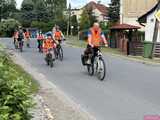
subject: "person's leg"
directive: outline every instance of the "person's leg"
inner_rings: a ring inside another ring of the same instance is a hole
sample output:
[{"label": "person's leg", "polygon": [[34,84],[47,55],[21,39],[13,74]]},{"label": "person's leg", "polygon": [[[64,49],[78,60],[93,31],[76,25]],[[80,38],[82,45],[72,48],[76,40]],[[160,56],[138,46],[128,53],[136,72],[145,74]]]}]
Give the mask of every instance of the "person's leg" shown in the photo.
[{"label": "person's leg", "polygon": [[30,47],[30,39],[28,38],[26,38],[26,41],[27,47]]}]

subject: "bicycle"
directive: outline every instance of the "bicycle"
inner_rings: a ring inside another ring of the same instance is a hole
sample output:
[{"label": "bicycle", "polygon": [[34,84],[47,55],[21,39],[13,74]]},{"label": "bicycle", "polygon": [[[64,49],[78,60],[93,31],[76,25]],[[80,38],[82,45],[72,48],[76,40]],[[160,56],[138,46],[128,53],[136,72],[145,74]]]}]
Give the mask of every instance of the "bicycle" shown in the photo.
[{"label": "bicycle", "polygon": [[14,43],[15,49],[18,49],[18,45],[19,43],[17,39],[14,39]]},{"label": "bicycle", "polygon": [[19,45],[19,48],[20,52],[23,52],[23,41],[21,40],[22,41],[18,41]]},{"label": "bicycle", "polygon": [[38,42],[38,48],[40,53],[43,53],[43,40],[37,40]]},{"label": "bicycle", "polygon": [[[93,76],[95,74],[99,80],[103,81],[105,79],[106,73],[106,65],[102,55],[102,53],[99,47],[97,53],[95,57],[93,57],[93,53],[88,55],[88,56],[87,60],[88,59],[91,61],[90,64],[85,63],[83,58],[82,59],[82,64],[87,66],[87,69],[90,76]],[[83,55],[81,56],[83,57]]]},{"label": "bicycle", "polygon": [[46,55],[45,60],[48,66],[50,66],[52,69],[53,65],[53,61],[54,61],[52,53],[52,49],[48,49],[48,53]]},{"label": "bicycle", "polygon": [[61,43],[60,41],[57,45],[55,52],[56,58],[60,60],[61,61],[63,61],[63,50],[61,44]]}]

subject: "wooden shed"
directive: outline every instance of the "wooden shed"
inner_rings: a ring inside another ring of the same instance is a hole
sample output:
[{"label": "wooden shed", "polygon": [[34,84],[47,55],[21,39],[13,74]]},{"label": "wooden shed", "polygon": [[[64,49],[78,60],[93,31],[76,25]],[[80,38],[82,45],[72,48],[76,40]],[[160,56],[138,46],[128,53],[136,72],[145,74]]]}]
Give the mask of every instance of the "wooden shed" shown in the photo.
[{"label": "wooden shed", "polygon": [[138,29],[140,29],[140,27],[127,24],[118,24],[116,25],[111,27],[110,29],[111,33],[110,46],[112,48],[117,48],[125,54],[128,55],[142,55],[143,53],[143,39],[138,33]]}]

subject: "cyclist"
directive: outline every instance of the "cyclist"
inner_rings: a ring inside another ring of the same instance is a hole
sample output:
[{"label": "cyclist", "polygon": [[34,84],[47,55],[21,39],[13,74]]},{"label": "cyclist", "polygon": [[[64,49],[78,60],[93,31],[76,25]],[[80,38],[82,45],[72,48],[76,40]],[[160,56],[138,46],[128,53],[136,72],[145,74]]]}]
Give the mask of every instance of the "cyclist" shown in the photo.
[{"label": "cyclist", "polygon": [[20,49],[20,43],[22,45],[21,48],[23,45],[23,40],[25,36],[25,35],[21,26],[19,26],[18,35],[18,39],[19,47]]},{"label": "cyclist", "polygon": [[44,38],[44,36],[40,30],[37,35],[37,40],[39,52],[42,52],[42,46]]},{"label": "cyclist", "polygon": [[[101,29],[99,23],[96,22],[96,24],[95,22],[92,28],[91,27],[88,33],[88,43],[87,48],[84,53],[84,56],[87,56],[87,60],[86,62],[87,64],[91,64],[94,60],[95,56],[97,55],[97,51],[98,51],[102,41],[104,43],[107,48],[108,46],[108,44],[104,34]],[[89,54],[92,54],[93,55],[92,59],[89,59]],[[86,60],[84,57],[83,60]]]},{"label": "cyclist", "polygon": [[[54,50],[56,47],[55,41],[52,39],[52,35],[50,34],[47,35],[47,40],[46,38],[43,42],[43,49],[45,56],[45,60],[47,55],[49,51],[50,49],[52,53],[53,56],[54,54]],[[55,57],[54,55],[53,59],[53,61]]]},{"label": "cyclist", "polygon": [[64,38],[64,36],[62,32],[59,27],[60,26],[56,26],[55,31],[53,34],[53,39],[57,42],[55,43],[60,44]]},{"label": "cyclist", "polygon": [[17,49],[18,45],[17,43],[18,41],[18,32],[19,31],[15,30],[14,35],[13,34],[15,48]]},{"label": "cyclist", "polygon": [[29,49],[30,45],[30,33],[28,29],[27,28],[25,34],[26,44]]}]

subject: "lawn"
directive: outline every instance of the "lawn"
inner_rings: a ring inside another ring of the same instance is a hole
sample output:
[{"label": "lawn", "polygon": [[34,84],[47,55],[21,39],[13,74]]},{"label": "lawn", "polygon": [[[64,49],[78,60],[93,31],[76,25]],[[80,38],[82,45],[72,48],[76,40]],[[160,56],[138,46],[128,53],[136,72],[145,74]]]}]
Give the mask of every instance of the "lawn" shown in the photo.
[{"label": "lawn", "polygon": [[[112,54],[111,55],[120,57],[131,60],[138,61],[146,63],[152,63],[150,64],[158,63],[158,64],[160,63],[160,59],[158,58],[151,59],[147,58],[145,58],[142,56],[128,56],[123,54],[119,49],[111,48],[102,48],[102,51],[108,54]],[[77,47],[85,48],[87,44],[87,42],[83,40],[78,40],[78,36],[70,36],[68,37],[67,38],[66,44],[67,42],[67,44],[72,46]]]}]

